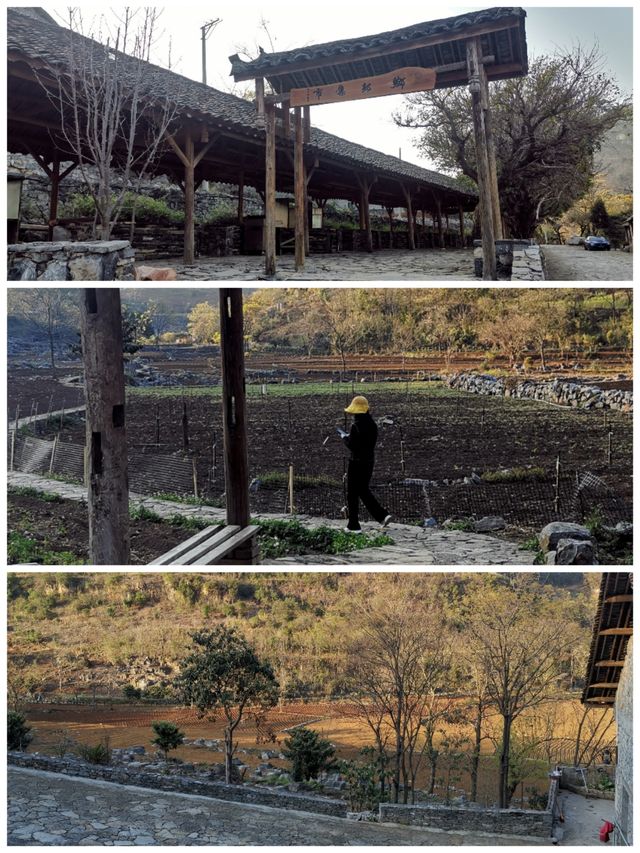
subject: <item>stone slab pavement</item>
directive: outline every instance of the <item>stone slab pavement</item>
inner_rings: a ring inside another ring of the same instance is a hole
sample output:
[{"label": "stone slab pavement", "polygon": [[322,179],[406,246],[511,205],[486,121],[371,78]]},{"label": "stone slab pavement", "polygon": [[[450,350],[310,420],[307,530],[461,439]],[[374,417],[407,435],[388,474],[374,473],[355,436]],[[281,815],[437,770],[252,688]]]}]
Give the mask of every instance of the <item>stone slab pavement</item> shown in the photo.
[{"label": "stone slab pavement", "polygon": [[541,250],[545,260],[547,281],[633,281],[633,257],[631,253],[613,250],[609,251],[587,251],[581,246],[557,245],[542,245]]},{"label": "stone slab pavement", "polygon": [[440,846],[487,846],[542,845],[546,840],[540,839],[461,832],[443,832],[417,827],[347,821],[339,818],[256,805],[250,805],[210,799],[200,796],[145,789],[27,769],[10,767],[8,774],[8,846],[132,846],[219,845],[284,846],[299,845]]},{"label": "stone slab pavement", "polygon": [[[425,529],[411,525],[391,523],[385,532],[394,540],[394,544],[336,555],[301,555],[265,560],[263,564],[284,565],[310,564],[417,565],[533,565],[533,552],[520,550],[517,544],[491,535],[435,529]],[[211,524],[225,521],[225,510],[202,506],[186,505],[131,493],[130,501],[167,518],[177,514],[211,520]],[[45,492],[53,493],[70,500],[86,501],[87,492],[84,486],[48,479],[42,476],[20,472],[8,472],[8,486],[33,488]],[[345,521],[298,515],[296,519],[308,528],[316,528],[321,525],[342,529]],[[252,518],[292,520],[293,516],[263,513]],[[369,532],[380,532],[379,524],[369,523],[362,528]]]},{"label": "stone slab pavement", "polygon": [[145,262],[145,266],[176,268],[178,280],[195,281],[211,281],[215,280],[234,281],[272,280],[285,281],[406,281],[475,280],[473,249],[418,249],[414,251],[404,250],[382,250],[369,254],[365,252],[346,252],[338,254],[314,254],[306,258],[304,270],[300,272],[295,271],[294,255],[278,255],[276,276],[272,279],[266,278],[264,270],[264,258],[259,255],[247,255],[201,258],[191,265],[184,265],[181,258]]},{"label": "stone slab pavement", "polygon": [[614,823],[615,810],[613,801],[586,797],[562,789],[560,793],[560,806],[565,819],[562,828],[562,837],[558,845],[575,847],[592,846],[603,846],[597,836],[604,820]]}]

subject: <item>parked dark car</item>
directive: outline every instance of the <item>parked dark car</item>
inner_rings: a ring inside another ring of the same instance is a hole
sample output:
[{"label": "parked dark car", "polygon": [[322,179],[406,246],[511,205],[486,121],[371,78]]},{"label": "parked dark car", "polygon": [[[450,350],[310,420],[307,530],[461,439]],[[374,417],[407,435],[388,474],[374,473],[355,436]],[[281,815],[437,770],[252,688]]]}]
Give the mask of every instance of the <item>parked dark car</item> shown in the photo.
[{"label": "parked dark car", "polygon": [[611,244],[607,238],[599,236],[587,236],[584,241],[584,250],[604,250],[609,251],[611,248]]}]

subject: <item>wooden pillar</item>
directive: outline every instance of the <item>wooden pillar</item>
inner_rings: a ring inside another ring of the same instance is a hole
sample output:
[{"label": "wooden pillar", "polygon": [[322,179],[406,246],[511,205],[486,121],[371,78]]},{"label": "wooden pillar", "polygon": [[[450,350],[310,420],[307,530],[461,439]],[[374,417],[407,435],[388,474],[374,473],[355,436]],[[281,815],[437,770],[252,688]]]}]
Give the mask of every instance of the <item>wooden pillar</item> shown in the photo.
[{"label": "wooden pillar", "polygon": [[489,100],[488,80],[484,65],[479,63],[479,73],[481,88],[481,98],[484,122],[489,170],[492,213],[495,239],[503,239],[503,232],[498,185],[495,144]]},{"label": "wooden pillar", "polygon": [[444,238],[444,234],[442,224],[442,211],[440,198],[436,195],[434,195],[434,198],[436,210],[436,221],[438,236],[438,245],[441,249],[445,247]]},{"label": "wooden pillar", "polygon": [[265,116],[265,95],[264,78],[255,78],[256,106],[256,111],[259,116]]},{"label": "wooden pillar", "polygon": [[185,198],[184,243],[184,265],[194,264],[195,254],[195,220],[194,216],[195,198],[195,178],[194,147],[193,138],[189,129],[186,133],[184,150],[185,158],[184,192]]},{"label": "wooden pillar", "polygon": [[249,477],[245,389],[243,314],[242,288],[220,288],[219,295],[221,342],[223,427],[226,515],[228,524],[246,526],[250,521],[249,498]]},{"label": "wooden pillar", "polygon": [[363,198],[361,192],[360,199],[356,204],[358,208],[359,218],[359,230],[365,230],[365,218]]},{"label": "wooden pillar", "polygon": [[371,227],[369,198],[370,190],[373,183],[367,176],[362,176],[356,172],[356,177],[360,190],[360,195],[361,199],[360,206],[360,215],[361,229],[365,231],[366,248],[369,253],[373,253],[373,240]]},{"label": "wooden pillar", "polygon": [[237,216],[239,224],[243,224],[244,214],[244,171],[240,172],[238,187],[238,205]]},{"label": "wooden pillar", "polygon": [[461,244],[464,249],[465,243],[465,234],[464,217],[464,213],[462,205],[459,205],[459,228]]},{"label": "wooden pillar", "polygon": [[53,235],[53,228],[56,224],[59,198],[59,190],[60,182],[76,168],[77,164],[73,163],[60,173],[60,159],[57,151],[54,155],[50,166],[46,159],[36,152],[30,150],[29,145],[29,152],[34,158],[49,178],[51,186],[50,191],[50,200],[48,226],[48,238],[51,242]]},{"label": "wooden pillar", "polygon": [[469,88],[472,98],[472,111],[477,167],[483,260],[483,280],[497,280],[496,269],[495,236],[492,208],[491,181],[484,118],[484,111],[482,107],[482,87],[480,79],[480,45],[478,37],[467,41],[467,59],[469,78]]},{"label": "wooden pillar", "polygon": [[86,288],[82,291],[81,306],[81,335],[85,382],[89,541],[90,558],[93,565],[127,565],[129,561],[129,508],[127,450],[125,423],[125,394],[120,293],[118,288]]},{"label": "wooden pillar", "polygon": [[295,133],[294,150],[294,181],[295,203],[295,269],[300,270],[304,268],[305,258],[305,244],[306,194],[306,180],[304,170],[304,144],[302,107],[295,107],[294,112]]},{"label": "wooden pillar", "polygon": [[265,274],[269,277],[274,277],[276,270],[276,224],[275,217],[276,213],[275,202],[276,180],[276,154],[275,131],[275,114],[274,105],[265,105],[265,132],[266,136],[265,155],[265,207],[264,232]]},{"label": "wooden pillar", "polygon": [[310,110],[310,106],[303,106],[303,115],[304,137],[304,143],[311,143],[311,131]]},{"label": "wooden pillar", "polygon": [[413,217],[412,199],[410,190],[406,185],[402,184],[402,188],[405,199],[407,216],[408,239],[409,250],[415,250],[414,215]]},{"label": "wooden pillar", "polygon": [[394,207],[388,207],[386,208],[389,218],[389,223],[390,237],[389,246],[392,250],[393,246],[393,219]]},{"label": "wooden pillar", "polygon": [[283,132],[285,139],[289,140],[290,136],[291,129],[290,122],[290,110],[287,104],[284,104],[282,108]]}]

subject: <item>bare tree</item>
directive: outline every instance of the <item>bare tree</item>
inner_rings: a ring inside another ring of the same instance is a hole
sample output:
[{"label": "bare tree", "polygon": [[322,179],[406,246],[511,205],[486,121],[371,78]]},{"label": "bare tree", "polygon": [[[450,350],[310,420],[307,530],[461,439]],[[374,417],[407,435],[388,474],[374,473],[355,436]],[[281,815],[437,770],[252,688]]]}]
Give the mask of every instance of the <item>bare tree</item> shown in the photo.
[{"label": "bare tree", "polygon": [[486,677],[486,691],[502,718],[499,803],[501,808],[507,808],[510,800],[509,775],[512,726],[523,712],[544,702],[558,683],[561,659],[568,638],[565,623],[560,615],[556,616],[552,605],[543,601],[541,592],[526,576],[518,575],[509,581],[499,580],[490,588],[478,589],[475,609],[469,620],[469,633]]},{"label": "bare tree", "polygon": [[410,789],[414,793],[416,775],[424,754],[424,743],[419,747],[423,720],[435,693],[444,681],[447,668],[441,614],[434,605],[417,596],[402,580],[391,596],[382,593],[363,605],[354,616],[354,638],[350,646],[349,676],[355,692],[361,697],[358,701],[363,717],[376,735],[379,751],[385,743],[384,732],[391,732],[394,749],[392,759],[393,801],[399,802],[401,789],[404,803],[408,802]]},{"label": "bare tree", "polygon": [[150,55],[155,43],[159,14],[155,8],[132,9],[127,7],[121,13],[114,31],[110,33],[102,15],[86,35],[81,8],[69,8],[66,46],[58,63],[48,65],[39,72],[39,79],[60,115],[62,136],[67,146],[66,156],[76,162],[95,204],[99,236],[106,241],[121,212],[127,192],[139,193],[141,181],[148,175],[160,151],[167,131],[176,113],[176,107],[167,96],[149,89]]},{"label": "bare tree", "polygon": [[59,336],[61,328],[66,324],[71,328],[78,323],[79,314],[77,292],[71,289],[59,288],[41,288],[37,289],[17,289],[8,291],[8,305],[9,313],[19,318],[27,323],[40,333],[44,332],[48,343],[50,363],[52,374],[56,374],[56,347],[59,343]]}]

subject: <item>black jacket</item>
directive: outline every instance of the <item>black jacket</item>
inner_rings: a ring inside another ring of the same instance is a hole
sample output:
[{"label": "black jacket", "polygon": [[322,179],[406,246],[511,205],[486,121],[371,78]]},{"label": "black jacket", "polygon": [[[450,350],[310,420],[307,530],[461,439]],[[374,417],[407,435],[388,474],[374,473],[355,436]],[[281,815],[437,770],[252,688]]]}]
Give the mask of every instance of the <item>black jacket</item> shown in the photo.
[{"label": "black jacket", "polygon": [[358,462],[373,463],[374,459],[374,451],[377,440],[378,432],[377,425],[369,413],[356,414],[349,435],[343,439],[344,442],[351,452],[351,459]]}]

